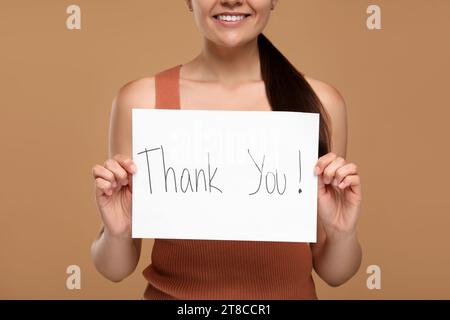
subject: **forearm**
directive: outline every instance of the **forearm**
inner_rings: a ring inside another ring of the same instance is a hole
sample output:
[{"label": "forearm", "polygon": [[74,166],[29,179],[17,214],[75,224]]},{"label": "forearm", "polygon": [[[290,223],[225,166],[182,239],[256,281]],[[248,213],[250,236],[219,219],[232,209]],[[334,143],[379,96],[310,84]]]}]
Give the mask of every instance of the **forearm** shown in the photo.
[{"label": "forearm", "polygon": [[321,251],[314,258],[314,267],[319,276],[331,286],[338,286],[344,283],[352,277],[358,270],[360,266],[362,258],[362,252],[356,232],[350,235],[331,237],[327,237]]},{"label": "forearm", "polygon": [[94,241],[91,248],[91,253],[94,264],[97,270],[104,276],[110,280],[116,282],[123,280],[135,270],[139,259],[139,251],[135,242],[131,237],[119,237],[110,235],[106,229],[102,233],[99,238]]}]

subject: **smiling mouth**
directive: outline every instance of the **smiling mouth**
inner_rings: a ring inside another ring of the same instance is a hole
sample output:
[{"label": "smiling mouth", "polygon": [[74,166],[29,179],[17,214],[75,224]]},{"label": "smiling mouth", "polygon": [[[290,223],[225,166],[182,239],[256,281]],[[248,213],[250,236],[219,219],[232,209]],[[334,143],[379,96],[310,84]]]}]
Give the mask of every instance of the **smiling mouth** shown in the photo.
[{"label": "smiling mouth", "polygon": [[243,20],[252,15],[250,14],[245,14],[231,15],[223,14],[225,15],[219,14],[212,17],[215,19],[222,22],[230,22],[228,23],[238,22]]}]

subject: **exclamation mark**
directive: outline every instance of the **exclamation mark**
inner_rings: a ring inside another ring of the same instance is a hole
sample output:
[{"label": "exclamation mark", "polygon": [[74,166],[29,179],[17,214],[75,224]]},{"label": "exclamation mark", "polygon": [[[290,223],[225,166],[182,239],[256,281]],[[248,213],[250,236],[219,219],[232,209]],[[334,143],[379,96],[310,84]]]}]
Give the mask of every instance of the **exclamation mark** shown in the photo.
[{"label": "exclamation mark", "polygon": [[[301,183],[301,153],[299,149],[299,186]],[[299,188],[298,192],[300,193],[302,192],[301,188]]]}]

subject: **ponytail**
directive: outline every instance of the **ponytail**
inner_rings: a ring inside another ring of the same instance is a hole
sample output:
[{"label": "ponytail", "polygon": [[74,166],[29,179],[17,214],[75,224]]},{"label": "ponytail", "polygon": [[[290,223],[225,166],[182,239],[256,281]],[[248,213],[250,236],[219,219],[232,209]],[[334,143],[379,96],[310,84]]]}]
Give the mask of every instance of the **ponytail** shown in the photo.
[{"label": "ponytail", "polygon": [[273,111],[290,111],[320,113],[319,148],[318,152],[320,157],[329,152],[330,152],[330,137],[328,121],[329,121],[328,115],[321,102],[310,85],[303,76],[271,42],[262,33],[258,35],[258,44],[261,68],[262,78],[265,83],[266,93]]}]

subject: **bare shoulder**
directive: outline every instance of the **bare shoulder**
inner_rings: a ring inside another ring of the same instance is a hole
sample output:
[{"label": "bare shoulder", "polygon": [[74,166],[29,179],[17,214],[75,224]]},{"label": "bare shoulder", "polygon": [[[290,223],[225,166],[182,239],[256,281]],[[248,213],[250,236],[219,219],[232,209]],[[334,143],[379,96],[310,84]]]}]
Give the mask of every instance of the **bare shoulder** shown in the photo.
[{"label": "bare shoulder", "polygon": [[345,101],[340,92],[332,85],[322,81],[305,76],[305,78],[312,88],[322,103],[329,117],[329,121],[331,132],[331,151],[345,158],[347,147],[347,109]]},{"label": "bare shoulder", "polygon": [[[334,111],[329,109],[345,109],[345,102],[343,97],[339,91],[332,85],[323,81],[319,80],[306,76],[305,78],[321,101],[324,106],[327,110],[329,112]],[[334,110],[335,112],[339,110]]]},{"label": "bare shoulder", "polygon": [[130,81],[122,86],[118,91],[113,100],[110,118],[109,145],[109,151],[110,157],[116,154],[131,155],[131,128],[132,108],[154,108],[155,104],[155,98],[154,77],[148,77]]},{"label": "bare shoulder", "polygon": [[154,108],[155,104],[155,80],[154,76],[150,77],[146,77],[133,80],[126,83],[119,89],[114,99],[114,104],[122,108],[141,107]]}]

